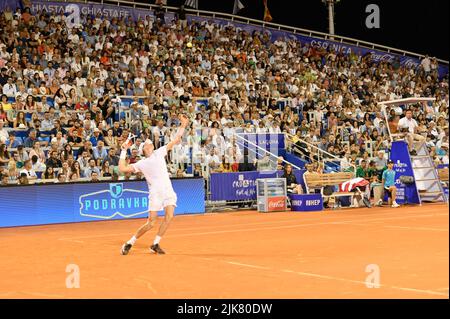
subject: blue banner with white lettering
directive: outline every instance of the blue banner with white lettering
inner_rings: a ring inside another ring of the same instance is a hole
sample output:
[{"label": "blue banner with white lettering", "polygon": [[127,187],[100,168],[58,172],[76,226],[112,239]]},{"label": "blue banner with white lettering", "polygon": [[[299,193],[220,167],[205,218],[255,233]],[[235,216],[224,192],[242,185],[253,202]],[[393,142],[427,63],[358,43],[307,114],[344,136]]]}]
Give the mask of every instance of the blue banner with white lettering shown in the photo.
[{"label": "blue banner with white lettering", "polygon": [[[267,178],[282,177],[283,173],[282,171],[263,172],[252,171],[248,172],[224,173],[211,173],[210,178],[211,201],[221,201],[226,200],[230,201],[237,200],[235,201],[256,200],[256,179]],[[297,182],[304,187],[303,178],[304,170],[293,170],[294,175],[296,176]]]},{"label": "blue banner with white lettering", "polygon": [[289,196],[291,203],[291,210],[294,211],[322,211],[323,209],[323,199],[321,194],[291,194]]},{"label": "blue banner with white lettering", "polygon": [[[135,218],[144,218],[148,216],[149,195],[147,182],[143,181],[121,181],[112,183],[83,183],[0,187],[0,227],[5,227],[64,223]],[[175,210],[175,215],[201,213],[205,213],[205,197],[204,180],[200,178],[188,178],[184,179],[173,179],[172,184],[177,196],[177,206]],[[164,215],[162,211],[157,215]]]},{"label": "blue banner with white lettering", "polygon": [[395,185],[397,188],[397,203],[402,204],[406,202],[411,203],[419,204],[420,202],[419,196],[417,190],[416,184],[411,185],[407,187],[400,182],[400,176],[404,175],[407,176],[414,176],[411,160],[408,149],[407,143],[403,141],[396,141],[392,143],[392,146],[390,155],[390,159],[394,162],[394,169],[396,173],[395,178]]}]

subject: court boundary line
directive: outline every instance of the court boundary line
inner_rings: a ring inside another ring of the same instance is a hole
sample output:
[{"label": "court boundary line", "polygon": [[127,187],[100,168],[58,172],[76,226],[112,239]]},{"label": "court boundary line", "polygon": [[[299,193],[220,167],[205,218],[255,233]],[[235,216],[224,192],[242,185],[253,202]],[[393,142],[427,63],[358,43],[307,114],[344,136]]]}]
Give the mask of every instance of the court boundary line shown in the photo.
[{"label": "court boundary line", "polygon": [[[405,291],[409,291],[418,293],[448,297],[450,295],[447,293],[442,293],[438,291],[429,289],[421,289],[388,285],[384,284],[378,284],[379,288],[371,288],[367,287],[367,282],[363,281],[345,278],[327,275],[317,274],[315,273],[298,271],[287,269],[278,269],[271,267],[242,263],[234,261],[229,261],[217,259],[206,259],[208,260],[217,261],[215,262],[225,263],[233,265],[238,266],[255,269],[275,271],[295,274],[301,276],[311,277],[328,280],[342,281],[345,282],[365,285],[367,289],[374,289],[385,288]],[[447,288],[442,288],[440,290],[449,289]]]},{"label": "court boundary line", "polygon": [[[361,222],[395,220],[410,219],[412,216],[399,216],[395,217],[379,218],[367,219],[363,219],[359,218],[351,220],[326,222],[303,224],[288,225],[267,227],[249,228],[245,228],[222,230],[217,231],[203,232],[180,234],[167,235],[165,238],[174,238],[190,236],[205,235],[209,235],[227,233],[243,232],[250,231],[257,231],[279,229],[285,229],[301,227],[332,225],[348,224],[357,226]],[[63,241],[76,242],[77,240],[84,239],[100,238],[130,235],[130,233],[122,233],[118,234],[107,234],[88,236],[62,238],[57,239]],[[414,215],[414,218],[422,218],[440,216],[449,216],[445,213],[434,213],[436,214]],[[236,225],[229,225],[230,227],[234,227]],[[383,225],[384,228],[389,225]]]}]

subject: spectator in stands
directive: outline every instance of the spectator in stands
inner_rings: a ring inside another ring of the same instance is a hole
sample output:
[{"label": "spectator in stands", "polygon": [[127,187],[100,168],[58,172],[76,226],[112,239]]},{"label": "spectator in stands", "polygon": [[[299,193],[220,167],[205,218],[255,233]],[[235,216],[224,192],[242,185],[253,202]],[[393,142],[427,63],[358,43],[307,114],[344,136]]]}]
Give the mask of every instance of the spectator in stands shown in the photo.
[{"label": "spectator in stands", "polygon": [[1,186],[8,186],[9,184],[9,176],[7,172],[3,172],[0,177],[1,180],[0,185]]},{"label": "spectator in stands", "polygon": [[25,174],[25,175],[28,179],[29,180],[33,180],[37,179],[37,177],[36,173],[32,167],[32,163],[31,160],[28,160],[24,162],[24,167],[19,173],[20,175]]},{"label": "spectator in stands", "polygon": [[[29,153],[29,157],[36,156],[37,156],[40,162],[44,163],[46,160],[45,152],[41,149],[41,142],[37,141],[35,141],[32,148]],[[26,144],[24,144],[25,147],[30,147]]]},{"label": "spectator in stands", "polygon": [[44,174],[43,175],[43,179],[47,180],[50,179],[55,179],[55,173],[53,167],[49,166],[51,167],[47,167]]},{"label": "spectator in stands", "polygon": [[22,143],[18,140],[17,140],[14,132],[9,132],[9,138],[5,143],[8,147],[9,148],[16,148]]},{"label": "spectator in stands", "polygon": [[66,177],[63,173],[58,173],[57,178],[58,179],[54,182],[57,183],[66,183],[67,178]]},{"label": "spectator in stands", "polygon": [[112,177],[112,170],[108,161],[104,161],[102,165],[102,167],[100,175],[102,177]]},{"label": "spectator in stands", "polygon": [[62,132],[60,131],[56,133],[56,136],[51,139],[51,144],[56,144],[58,149],[62,149],[67,143],[67,141],[64,137]]},{"label": "spectator in stands", "polygon": [[30,159],[28,152],[25,149],[23,144],[17,146],[17,152],[21,161],[24,162],[29,159]]},{"label": "spectator in stands", "polygon": [[19,175],[18,182],[19,185],[27,185],[29,184],[29,180],[30,178],[24,173],[23,173]]},{"label": "spectator in stands", "polygon": [[100,177],[100,171],[98,167],[96,166],[96,162],[94,158],[90,158],[89,160],[89,164],[87,168],[85,170],[84,174],[87,178],[91,178],[93,173],[96,173],[98,178],[99,175]]},{"label": "spectator in stands", "polygon": [[46,167],[44,163],[40,161],[38,156],[37,155],[33,155],[31,158],[32,168],[34,171],[38,171],[42,172],[45,171]]},{"label": "spectator in stands", "polygon": [[25,147],[29,148],[33,147],[34,144],[39,143],[38,139],[37,138],[37,133],[35,129],[31,129],[28,134],[28,137],[25,139],[24,144]]},{"label": "spectator in stands", "polygon": [[29,126],[28,125],[25,118],[25,114],[23,111],[19,111],[17,114],[17,116],[13,121],[13,128],[16,129],[16,128],[21,129],[25,129]]},{"label": "spectator in stands", "polygon": [[395,208],[399,206],[396,201],[396,197],[397,189],[395,185],[395,176],[396,172],[393,169],[394,163],[391,159],[387,163],[387,170],[384,171],[382,175],[382,184],[384,188],[385,192],[387,192],[388,196],[388,204],[393,206],[391,207]]},{"label": "spectator in stands", "polygon": [[383,151],[379,151],[377,154],[377,156],[374,160],[375,168],[380,172],[384,170],[387,165],[387,161],[385,157],[385,153]]},{"label": "spectator in stands", "polygon": [[1,119],[0,120],[0,143],[5,143],[9,136],[8,131],[5,129],[4,124],[5,126],[5,121]]},{"label": "spectator in stands", "polygon": [[95,171],[92,171],[91,175],[90,176],[91,182],[98,182],[99,180],[99,176],[100,176],[99,172]]},{"label": "spectator in stands", "polygon": [[2,167],[6,167],[8,164],[10,160],[10,156],[8,151],[7,150],[6,144],[4,144],[0,143],[0,168]]},{"label": "spectator in stands", "polygon": [[16,84],[14,84],[13,79],[12,77],[9,77],[6,84],[3,85],[3,94],[7,96],[8,97],[16,97],[17,93],[18,93],[17,90]]},{"label": "spectator in stands", "polygon": [[8,163],[8,170],[9,182],[14,184],[17,183],[19,176],[19,170],[18,172],[16,161],[15,163],[14,159],[11,159]]},{"label": "spectator in stands", "polygon": [[119,157],[117,156],[116,151],[117,153],[116,148],[112,147],[108,150],[108,156],[104,159],[104,163],[106,161],[108,161],[110,166],[118,166]]},{"label": "spectator in stands", "polygon": [[102,140],[99,140],[97,146],[93,148],[93,156],[96,160],[100,159],[102,163],[106,158],[107,158],[108,154],[106,149]]},{"label": "spectator in stands", "polygon": [[90,141],[94,147],[98,145],[96,144],[100,141],[103,141],[103,135],[99,129],[97,128],[96,127],[93,131],[93,135],[90,139]]},{"label": "spectator in stands", "polygon": [[62,167],[62,163],[60,159],[58,157],[58,152],[56,151],[51,151],[51,155],[49,159],[47,160],[46,165],[47,167],[60,168]]},{"label": "spectator in stands", "polygon": [[70,181],[75,181],[83,177],[83,173],[80,167],[80,166],[79,162],[76,161],[71,165],[70,170],[71,174],[70,177]]}]

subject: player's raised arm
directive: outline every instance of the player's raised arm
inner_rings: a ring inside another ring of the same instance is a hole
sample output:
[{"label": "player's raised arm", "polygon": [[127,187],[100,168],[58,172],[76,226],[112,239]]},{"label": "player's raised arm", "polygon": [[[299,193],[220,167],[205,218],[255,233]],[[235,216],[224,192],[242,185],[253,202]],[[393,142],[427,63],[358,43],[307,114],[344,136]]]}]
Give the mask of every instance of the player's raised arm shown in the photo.
[{"label": "player's raised arm", "polygon": [[121,151],[118,168],[121,173],[131,173],[135,172],[134,168],[133,167],[128,165],[126,161],[127,151],[130,147],[131,145],[131,141],[132,140],[128,139],[122,144],[121,149]]},{"label": "player's raised arm", "polygon": [[181,137],[183,136],[185,129],[189,123],[189,119],[184,115],[183,114],[179,116],[181,123],[180,127],[174,139],[167,144],[167,149],[168,151],[172,149],[173,147],[181,142]]}]

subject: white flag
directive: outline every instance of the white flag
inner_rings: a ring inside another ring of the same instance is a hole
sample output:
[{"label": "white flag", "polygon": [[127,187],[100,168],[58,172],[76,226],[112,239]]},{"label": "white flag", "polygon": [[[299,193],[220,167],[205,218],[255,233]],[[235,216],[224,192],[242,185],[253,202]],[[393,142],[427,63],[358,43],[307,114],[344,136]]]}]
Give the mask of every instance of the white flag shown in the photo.
[{"label": "white flag", "polygon": [[245,7],[241,2],[240,0],[235,0],[234,5],[233,11],[233,15],[235,15],[241,10]]},{"label": "white flag", "polygon": [[185,2],[185,6],[191,7],[195,9],[198,9],[198,0],[186,0]]}]

